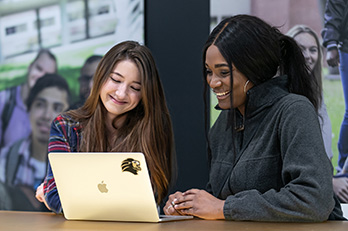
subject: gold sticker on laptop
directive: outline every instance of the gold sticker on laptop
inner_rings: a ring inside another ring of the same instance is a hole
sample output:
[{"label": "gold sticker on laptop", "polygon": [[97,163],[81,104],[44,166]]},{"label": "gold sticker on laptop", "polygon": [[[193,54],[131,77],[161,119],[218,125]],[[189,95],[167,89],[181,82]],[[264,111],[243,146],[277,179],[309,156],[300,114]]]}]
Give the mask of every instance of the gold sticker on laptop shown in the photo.
[{"label": "gold sticker on laptop", "polygon": [[141,161],[135,160],[132,158],[128,158],[123,161],[122,162],[121,166],[122,168],[122,172],[128,171],[129,172],[133,173],[134,175],[138,175],[138,171],[141,171],[140,162]]}]

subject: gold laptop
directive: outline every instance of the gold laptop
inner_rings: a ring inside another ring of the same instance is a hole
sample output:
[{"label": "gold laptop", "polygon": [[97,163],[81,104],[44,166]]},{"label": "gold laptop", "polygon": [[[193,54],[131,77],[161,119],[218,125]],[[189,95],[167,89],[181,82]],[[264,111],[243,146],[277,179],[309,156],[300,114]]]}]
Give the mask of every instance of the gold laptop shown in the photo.
[{"label": "gold laptop", "polygon": [[145,159],[143,153],[124,153],[49,153],[48,157],[51,165],[62,207],[65,218],[69,220],[104,220],[121,221],[144,222],[161,222],[166,221],[192,219],[192,216],[171,216],[159,215]]}]

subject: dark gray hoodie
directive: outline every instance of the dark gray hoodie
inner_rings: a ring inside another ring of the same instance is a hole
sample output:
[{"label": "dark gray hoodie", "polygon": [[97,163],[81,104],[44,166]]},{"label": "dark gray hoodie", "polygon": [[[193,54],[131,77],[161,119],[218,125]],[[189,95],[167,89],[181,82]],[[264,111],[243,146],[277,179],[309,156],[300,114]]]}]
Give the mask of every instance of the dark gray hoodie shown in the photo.
[{"label": "dark gray hoodie", "polygon": [[335,204],[332,182],[332,176],[333,168],[326,154],[322,138],[317,114],[313,106],[308,99],[303,96],[289,93],[287,89],[287,76],[280,76],[272,79],[262,84],[255,86],[247,92],[245,118],[237,111],[236,120],[238,124],[244,124],[244,130],[237,132],[234,136],[234,142],[235,152],[233,149],[231,127],[227,125],[229,110],[223,110],[209,133],[211,153],[211,167],[207,190],[217,197],[225,200],[224,215],[227,220],[242,220],[292,222],[317,222],[329,219],[343,219],[339,204]]}]

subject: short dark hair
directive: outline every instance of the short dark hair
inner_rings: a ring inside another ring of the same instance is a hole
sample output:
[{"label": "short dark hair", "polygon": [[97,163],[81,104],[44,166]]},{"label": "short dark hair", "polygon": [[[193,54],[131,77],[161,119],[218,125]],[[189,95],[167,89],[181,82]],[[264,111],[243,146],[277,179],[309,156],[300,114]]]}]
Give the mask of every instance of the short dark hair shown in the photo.
[{"label": "short dark hair", "polygon": [[84,80],[90,81],[93,77],[93,74],[91,75],[82,74],[86,72],[86,68],[91,64],[95,62],[100,62],[100,60],[104,57],[100,55],[91,55],[93,56],[89,56],[85,61],[81,69],[80,70],[80,77],[78,79],[79,81]]},{"label": "short dark hair", "polygon": [[97,61],[99,61],[104,57],[100,55],[92,55],[86,59],[85,64],[87,64]]},{"label": "short dark hair", "polygon": [[39,93],[45,89],[51,87],[57,87],[58,89],[66,91],[68,94],[68,103],[70,100],[70,92],[69,87],[67,82],[63,77],[58,74],[46,74],[41,78],[37,80],[37,81],[31,90],[30,90],[28,98],[26,102],[27,108],[29,112],[32,105],[32,104]]}]

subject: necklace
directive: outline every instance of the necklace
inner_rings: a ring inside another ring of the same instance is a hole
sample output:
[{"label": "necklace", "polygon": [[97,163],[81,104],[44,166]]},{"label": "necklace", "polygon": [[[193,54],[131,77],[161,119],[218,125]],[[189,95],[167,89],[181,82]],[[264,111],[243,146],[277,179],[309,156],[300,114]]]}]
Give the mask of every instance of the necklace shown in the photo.
[{"label": "necklace", "polygon": [[241,124],[240,122],[237,126],[236,122],[237,124],[236,115],[236,111],[235,109],[234,116],[234,121],[235,125],[234,127],[237,133],[238,132],[243,131],[245,127],[244,128],[245,121],[245,117],[246,116],[242,115],[242,119]]}]

